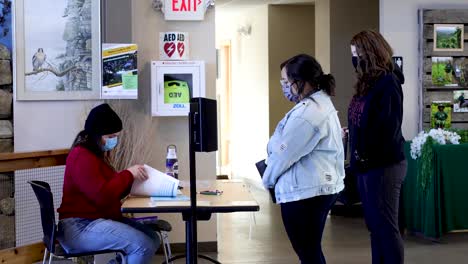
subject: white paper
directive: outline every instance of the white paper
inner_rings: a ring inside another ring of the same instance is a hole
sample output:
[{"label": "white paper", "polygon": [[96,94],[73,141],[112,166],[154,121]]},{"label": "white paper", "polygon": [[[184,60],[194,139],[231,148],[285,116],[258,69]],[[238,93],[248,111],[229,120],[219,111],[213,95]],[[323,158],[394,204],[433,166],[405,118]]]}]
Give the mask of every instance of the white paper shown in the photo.
[{"label": "white paper", "polygon": [[179,184],[179,180],[176,179],[147,165],[143,165],[149,177],[146,181],[134,181],[131,191],[131,195],[142,196],[156,196],[173,197],[177,196],[177,193]]}]

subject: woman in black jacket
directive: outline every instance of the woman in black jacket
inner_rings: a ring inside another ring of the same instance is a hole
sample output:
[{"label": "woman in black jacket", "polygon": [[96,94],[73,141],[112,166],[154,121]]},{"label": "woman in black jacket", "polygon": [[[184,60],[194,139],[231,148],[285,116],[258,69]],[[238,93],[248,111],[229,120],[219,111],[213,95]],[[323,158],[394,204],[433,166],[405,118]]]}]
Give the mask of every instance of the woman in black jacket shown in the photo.
[{"label": "woman in black jacket", "polygon": [[404,262],[404,248],[398,225],[398,212],[400,191],[406,172],[406,162],[403,148],[404,140],[401,129],[403,112],[403,96],[402,85],[404,81],[404,76],[398,66],[394,64],[392,59],[393,53],[392,49],[382,35],[373,31],[363,31],[354,36],[351,41],[351,49],[353,56],[353,64],[356,70],[357,80],[355,87],[355,94],[350,104],[348,112],[348,123],[350,135],[351,161],[351,166],[358,175],[358,185],[364,209],[366,223],[370,232],[372,251],[372,264],[398,264]]}]

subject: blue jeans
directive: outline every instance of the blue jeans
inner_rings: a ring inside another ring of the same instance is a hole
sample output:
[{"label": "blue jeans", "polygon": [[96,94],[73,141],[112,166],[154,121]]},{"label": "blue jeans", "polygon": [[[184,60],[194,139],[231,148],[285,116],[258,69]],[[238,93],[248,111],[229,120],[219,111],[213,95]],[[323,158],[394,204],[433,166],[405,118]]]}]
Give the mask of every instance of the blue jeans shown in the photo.
[{"label": "blue jeans", "polygon": [[141,264],[150,263],[156,251],[160,244],[160,239],[154,231],[144,225],[129,219],[125,218],[120,222],[107,219],[98,219],[94,220],[78,218],[62,219],[59,223],[57,239],[65,250],[69,253],[76,253],[86,251],[111,250],[123,250],[126,255],[128,264]]},{"label": "blue jeans", "polygon": [[398,217],[400,192],[406,173],[407,164],[405,159],[400,162],[384,168],[376,168],[364,173],[358,173],[358,186],[361,197],[364,210],[365,221],[370,232],[372,255],[372,264],[404,264],[404,247],[402,238],[399,230]]}]

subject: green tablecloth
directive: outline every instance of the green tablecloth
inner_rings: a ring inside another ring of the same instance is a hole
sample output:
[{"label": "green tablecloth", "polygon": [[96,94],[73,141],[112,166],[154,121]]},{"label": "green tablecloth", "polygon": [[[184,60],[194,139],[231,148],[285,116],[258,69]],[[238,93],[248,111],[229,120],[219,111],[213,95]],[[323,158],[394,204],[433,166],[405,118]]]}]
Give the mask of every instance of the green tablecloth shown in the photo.
[{"label": "green tablecloth", "polygon": [[434,147],[433,168],[434,172],[434,176],[426,193],[423,193],[417,179],[418,163],[412,159],[409,152],[410,147],[410,143],[406,143],[405,150],[408,162],[408,168],[406,178],[403,189],[403,210],[406,228],[410,231],[420,233],[429,238],[439,239],[445,233],[455,230],[468,230],[468,144],[452,145],[438,145]]}]

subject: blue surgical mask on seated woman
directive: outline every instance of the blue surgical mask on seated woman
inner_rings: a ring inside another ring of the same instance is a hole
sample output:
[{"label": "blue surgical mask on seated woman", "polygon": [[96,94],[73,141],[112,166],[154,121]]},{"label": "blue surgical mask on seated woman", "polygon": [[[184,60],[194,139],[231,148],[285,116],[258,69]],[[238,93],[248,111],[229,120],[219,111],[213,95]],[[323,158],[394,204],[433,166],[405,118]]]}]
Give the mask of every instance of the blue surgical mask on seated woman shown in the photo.
[{"label": "blue surgical mask on seated woman", "polygon": [[290,101],[296,103],[300,101],[300,99],[299,95],[293,93],[292,90],[292,86],[288,81],[282,80],[281,79],[281,84],[283,93],[286,98]]},{"label": "blue surgical mask on seated woman", "polygon": [[105,151],[109,151],[115,148],[118,143],[118,137],[111,137],[113,138],[108,138],[105,140],[105,144],[102,146],[102,150]]}]

